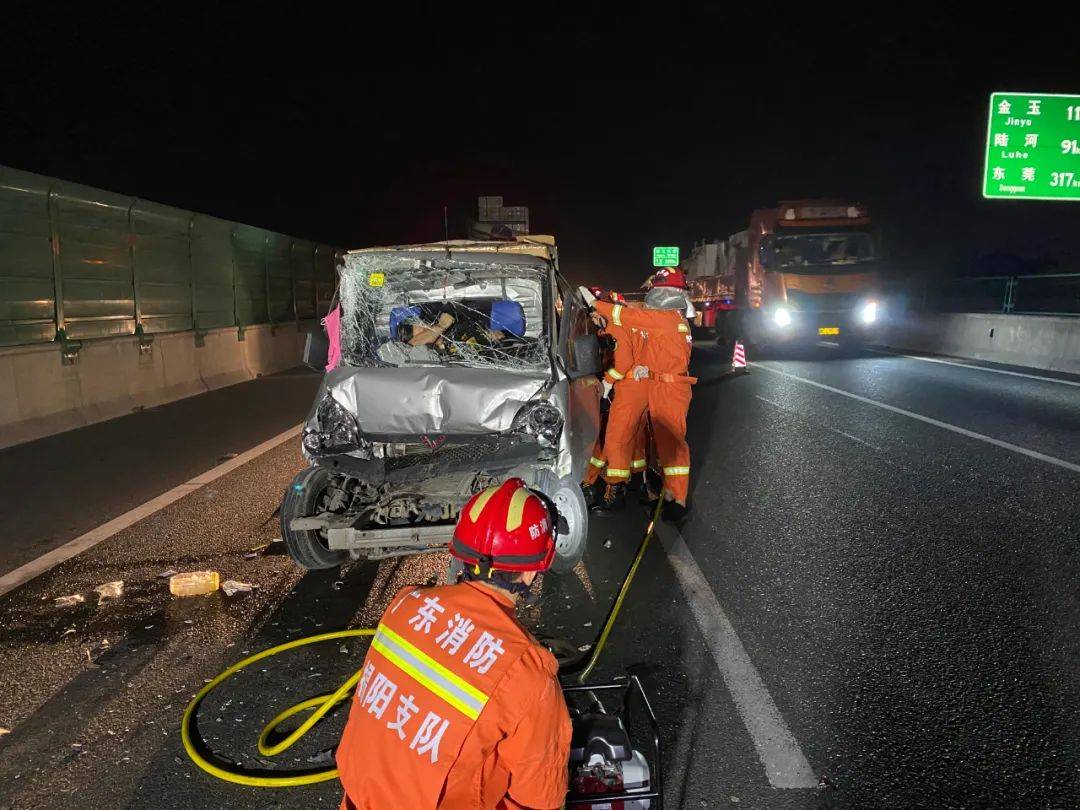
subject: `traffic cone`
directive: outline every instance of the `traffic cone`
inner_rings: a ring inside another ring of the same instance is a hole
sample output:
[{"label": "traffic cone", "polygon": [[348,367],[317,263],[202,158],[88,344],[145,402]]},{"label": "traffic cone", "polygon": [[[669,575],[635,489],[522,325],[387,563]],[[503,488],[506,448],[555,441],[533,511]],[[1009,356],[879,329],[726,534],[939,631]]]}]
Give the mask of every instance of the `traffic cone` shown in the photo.
[{"label": "traffic cone", "polygon": [[744,373],[748,373],[744,344],[740,341],[736,341],[733,354],[732,367],[733,372],[741,371]]}]

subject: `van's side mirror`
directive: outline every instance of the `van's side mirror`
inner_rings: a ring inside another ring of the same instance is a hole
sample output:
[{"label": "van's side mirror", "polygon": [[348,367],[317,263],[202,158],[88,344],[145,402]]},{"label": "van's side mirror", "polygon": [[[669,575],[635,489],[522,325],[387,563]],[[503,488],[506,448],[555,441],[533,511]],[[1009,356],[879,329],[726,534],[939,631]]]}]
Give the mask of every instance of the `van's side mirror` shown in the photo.
[{"label": "van's side mirror", "polygon": [[320,326],[307,333],[303,355],[303,364],[320,373],[324,373],[328,362],[329,348],[329,339],[325,332]]},{"label": "van's side mirror", "polygon": [[601,373],[601,352],[598,338],[593,334],[584,334],[574,338],[572,342],[570,362],[570,376],[575,379],[581,377]]}]

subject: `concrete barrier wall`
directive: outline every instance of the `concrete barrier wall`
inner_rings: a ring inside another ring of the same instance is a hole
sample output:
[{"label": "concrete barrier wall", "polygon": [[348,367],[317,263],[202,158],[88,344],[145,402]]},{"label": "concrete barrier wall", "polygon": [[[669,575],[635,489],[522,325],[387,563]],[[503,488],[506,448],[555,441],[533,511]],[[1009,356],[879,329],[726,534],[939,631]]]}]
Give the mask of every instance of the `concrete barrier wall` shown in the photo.
[{"label": "concrete barrier wall", "polygon": [[1080,318],[1028,315],[964,313],[906,313],[887,328],[883,343],[893,348],[919,351],[1064,372],[1080,373]]},{"label": "concrete barrier wall", "polygon": [[316,321],[247,327],[240,341],[236,327],[209,330],[198,339],[193,331],[155,335],[147,351],[141,351],[139,338],[129,336],[83,341],[75,364],[63,364],[60,343],[0,348],[0,447],[5,447],[115,417],[300,365],[307,331],[317,327]]}]

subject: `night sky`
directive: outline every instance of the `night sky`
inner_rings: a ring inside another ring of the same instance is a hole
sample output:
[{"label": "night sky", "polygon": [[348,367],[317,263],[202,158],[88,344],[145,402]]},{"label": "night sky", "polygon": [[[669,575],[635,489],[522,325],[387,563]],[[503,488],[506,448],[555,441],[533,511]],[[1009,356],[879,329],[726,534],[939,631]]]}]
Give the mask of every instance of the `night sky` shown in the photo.
[{"label": "night sky", "polygon": [[[980,28],[959,11],[925,15],[908,7],[895,19],[840,14],[787,17],[779,5],[687,15],[581,12],[571,21],[555,21],[539,6],[468,7],[435,15],[411,4],[400,18],[274,17],[266,4],[258,14],[212,10],[154,22],[150,5],[107,19],[97,7],[83,20],[31,3],[7,13],[2,53],[0,163],[348,247],[443,238],[443,205],[448,206],[451,237],[461,236],[478,194],[502,194],[507,205],[529,205],[534,232],[556,233],[564,268],[574,279],[620,285],[640,282],[650,267],[650,246],[724,236],[746,227],[751,209],[798,196],[843,196],[867,203],[878,217],[895,274],[939,275],[1047,265],[1080,270],[1080,204],[983,200],[978,192],[990,90],[1080,92],[1080,60],[1067,40],[998,19]],[[527,7],[543,27],[511,13]]]}]

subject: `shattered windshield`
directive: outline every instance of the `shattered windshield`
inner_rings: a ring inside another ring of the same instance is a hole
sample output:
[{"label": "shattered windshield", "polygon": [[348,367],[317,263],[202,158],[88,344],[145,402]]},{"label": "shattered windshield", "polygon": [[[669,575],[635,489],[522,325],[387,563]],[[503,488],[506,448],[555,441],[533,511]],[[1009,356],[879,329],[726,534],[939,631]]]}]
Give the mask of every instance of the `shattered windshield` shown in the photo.
[{"label": "shattered windshield", "polygon": [[342,312],[342,351],[347,362],[357,366],[458,365],[535,370],[549,365],[549,332],[544,293],[547,281],[546,266],[520,262],[509,256],[498,262],[421,255],[402,253],[357,253],[346,255],[340,285]]}]

